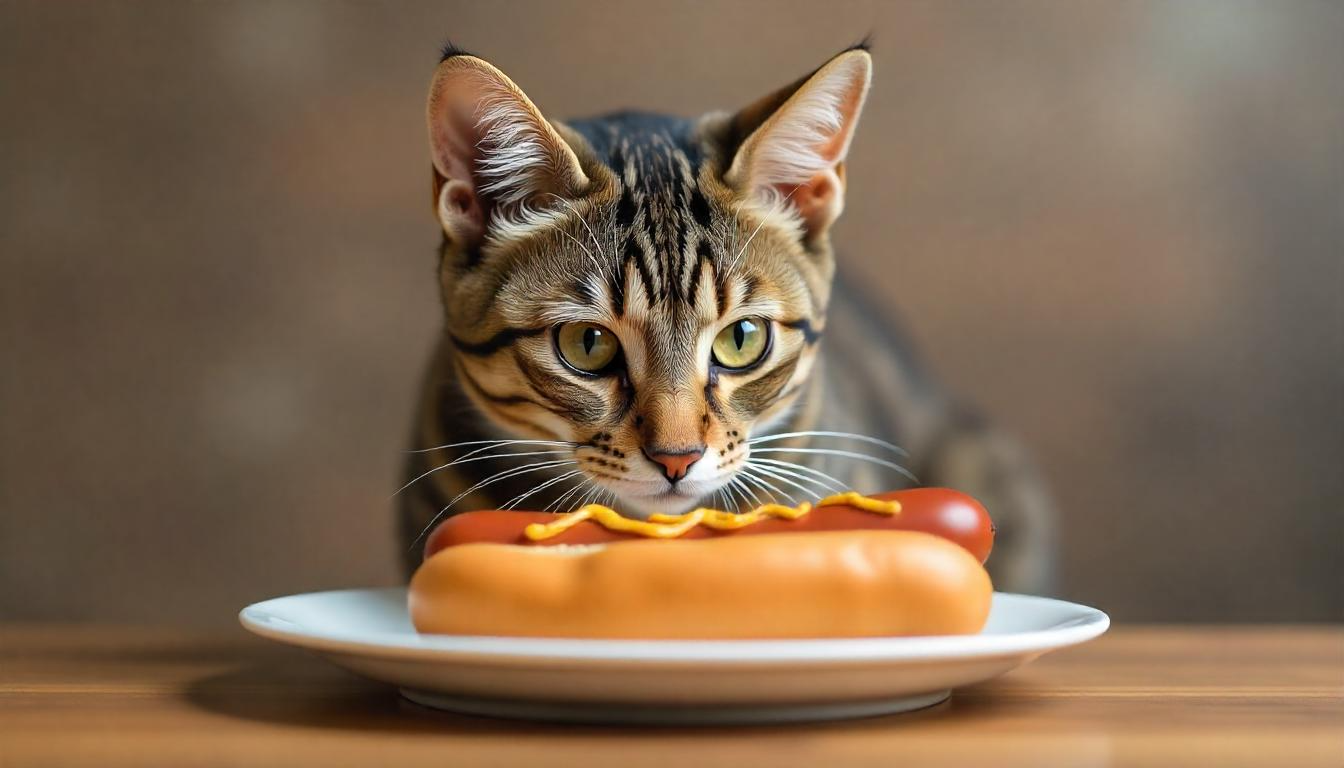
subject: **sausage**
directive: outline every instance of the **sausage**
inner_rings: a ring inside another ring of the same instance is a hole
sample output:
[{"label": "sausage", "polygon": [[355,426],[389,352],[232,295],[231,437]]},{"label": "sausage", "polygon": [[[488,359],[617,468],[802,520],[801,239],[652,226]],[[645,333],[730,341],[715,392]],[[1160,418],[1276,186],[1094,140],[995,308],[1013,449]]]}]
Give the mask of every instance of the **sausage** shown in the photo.
[{"label": "sausage", "polygon": [[[877,494],[871,498],[900,502],[900,513],[893,515],[877,514],[847,505],[820,506],[798,519],[765,519],[742,528],[724,531],[695,525],[677,539],[727,538],[786,532],[796,533],[843,530],[905,530],[931,533],[961,545],[983,564],[992,550],[995,529],[985,508],[972,497],[954,490],[939,488],[920,488]],[[548,539],[533,541],[523,534],[528,524],[553,522],[558,516],[552,513],[495,510],[463,513],[445,520],[429,536],[425,549],[426,560],[444,548],[462,544],[487,542],[533,546],[593,544],[644,539],[640,534],[613,531],[592,520],[586,520]]]}]

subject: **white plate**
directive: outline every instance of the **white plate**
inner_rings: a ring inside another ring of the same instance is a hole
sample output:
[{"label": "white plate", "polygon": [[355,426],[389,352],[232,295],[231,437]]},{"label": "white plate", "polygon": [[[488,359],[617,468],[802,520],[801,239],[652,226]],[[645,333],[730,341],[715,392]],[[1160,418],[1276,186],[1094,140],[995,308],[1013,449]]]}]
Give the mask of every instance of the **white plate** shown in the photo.
[{"label": "white plate", "polygon": [[743,641],[635,641],[418,635],[409,621],[404,588],[320,592],[277,598],[249,606],[240,613],[241,624],[258,635],[321,653],[334,663],[367,677],[399,686],[406,697],[423,705],[482,715],[544,720],[673,724],[771,722],[830,719],[884,714],[929,706],[945,699],[953,688],[994,678],[1051,650],[1078,644],[1102,634],[1110,624],[1107,615],[1097,609],[1052,599],[996,592],[987,626],[980,635],[901,638]]}]

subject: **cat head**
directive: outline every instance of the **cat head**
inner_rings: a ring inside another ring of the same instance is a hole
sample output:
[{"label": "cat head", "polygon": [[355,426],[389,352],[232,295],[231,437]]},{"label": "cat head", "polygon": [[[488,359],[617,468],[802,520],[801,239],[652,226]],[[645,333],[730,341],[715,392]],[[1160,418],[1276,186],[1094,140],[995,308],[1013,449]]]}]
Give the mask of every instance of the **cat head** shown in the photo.
[{"label": "cat head", "polygon": [[547,119],[512,80],[485,60],[456,51],[448,51],[433,77],[427,110],[433,167],[433,207],[444,232],[439,282],[460,385],[482,414],[506,436],[571,442],[583,477],[614,494],[624,510],[641,513],[684,511],[728,484],[747,458],[749,436],[782,422],[801,400],[823,328],[834,264],[827,232],[843,208],[846,156],[871,78],[871,55],[861,46],[837,55],[811,74],[735,113],[713,113],[694,120],[629,112],[567,123]]}]

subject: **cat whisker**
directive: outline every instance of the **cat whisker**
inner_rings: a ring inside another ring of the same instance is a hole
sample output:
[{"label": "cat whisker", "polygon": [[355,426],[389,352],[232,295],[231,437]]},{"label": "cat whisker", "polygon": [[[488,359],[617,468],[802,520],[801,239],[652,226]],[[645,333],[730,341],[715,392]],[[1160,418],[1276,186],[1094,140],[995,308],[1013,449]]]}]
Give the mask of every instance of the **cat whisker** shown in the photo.
[{"label": "cat whisker", "polygon": [[735,485],[751,497],[756,506],[760,506],[764,503],[754,488],[750,486],[738,476],[731,479],[730,484]]},{"label": "cat whisker", "polygon": [[448,510],[465,497],[478,490],[503,480],[536,471],[567,465],[577,465],[577,460],[556,460],[538,462],[501,471],[482,480],[456,496],[442,509],[436,514],[411,544],[412,549],[428,531],[432,529]]},{"label": "cat whisker", "polygon": [[528,498],[551,486],[575,476],[581,474],[582,470],[575,469],[539,484],[530,490],[513,498],[501,506],[500,509],[511,510],[515,509],[516,505],[520,504]]},{"label": "cat whisker", "polygon": [[[736,250],[740,228],[736,226],[736,216],[731,220],[735,223],[729,224],[726,219],[723,230],[728,236],[729,242],[727,252],[735,252]],[[740,207],[735,208],[735,214],[740,211]]]},{"label": "cat whisker", "polygon": [[570,454],[570,450],[535,451],[516,452],[479,456],[474,455],[482,451],[491,449],[498,446],[490,446],[486,448],[478,449],[447,463],[429,469],[406,483],[393,493],[393,498],[420,480],[434,473],[453,466],[487,460],[527,456],[548,455],[557,455]]},{"label": "cat whisker", "polygon": [[715,492],[715,502],[712,506],[716,509],[728,510],[730,507],[730,503],[725,484]]},{"label": "cat whisker", "polygon": [[[797,489],[801,492],[804,498],[809,498],[815,495],[815,491],[812,488],[802,485],[789,477],[790,473],[780,470],[759,465],[752,465],[756,472],[777,481],[784,483]],[[799,480],[817,483],[804,476],[798,476]]]},{"label": "cat whisker", "polygon": [[772,466],[765,466],[757,463],[751,465],[757,472],[789,484],[803,492],[805,498],[812,499],[832,493],[833,489],[823,482],[791,469]]},{"label": "cat whisker", "polygon": [[591,487],[586,488],[582,485],[578,486],[585,489],[574,498],[573,502],[568,505],[568,507],[558,506],[556,512],[567,514],[581,508],[585,499],[592,491]]},{"label": "cat whisker", "polygon": [[785,196],[776,200],[772,205],[769,211],[761,220],[737,253],[727,271],[730,272],[734,269],[740,258],[767,221],[774,217],[801,187],[801,184],[796,186]]},{"label": "cat whisker", "polygon": [[793,496],[783,492],[776,486],[751,472],[749,467],[744,466],[740,471],[741,476],[745,479],[757,485],[771,495],[771,501],[774,502],[781,498],[792,502]]},{"label": "cat whisker", "polygon": [[[578,494],[570,497],[573,499],[569,507],[564,507],[564,511],[568,512],[572,512],[583,506],[583,500],[587,499],[593,493],[594,487],[593,480],[590,476],[586,483],[579,483]],[[558,512],[561,507],[559,503],[554,509]]]},{"label": "cat whisker", "polygon": [[732,495],[730,486],[726,483],[720,490],[722,497],[722,506],[719,508],[732,512],[736,504],[735,500]]},{"label": "cat whisker", "polygon": [[605,273],[599,261],[585,245],[571,234],[563,230],[559,230],[561,234],[568,238],[582,249],[592,262],[599,273]]},{"label": "cat whisker", "polygon": [[752,499],[748,499],[748,495],[749,487],[738,478],[733,478],[729,484],[736,489],[741,499],[741,504],[738,511],[746,511],[760,504],[759,499],[755,499],[755,503],[753,506]]},{"label": "cat whisker", "polygon": [[618,274],[613,274],[613,281],[618,281],[623,276],[624,268],[624,264],[615,262],[614,257],[620,253],[619,235],[629,233],[624,233],[620,232],[617,226],[617,206],[611,206],[607,226],[611,233],[611,251],[613,255],[613,268]]},{"label": "cat whisker", "polygon": [[586,498],[579,508],[591,504],[601,504],[614,508],[618,501],[618,497],[614,492],[594,484],[591,494],[591,498]]},{"label": "cat whisker", "polygon": [[735,513],[739,512],[741,504],[731,484],[724,486],[725,497],[726,505],[725,510]]},{"label": "cat whisker", "polygon": [[838,479],[820,470],[801,464],[757,457],[748,459],[748,463],[765,464],[781,470],[785,468],[807,473],[828,482],[830,490],[836,492],[844,492],[846,488],[844,483]]},{"label": "cat whisker", "polygon": [[[556,198],[573,212],[580,222],[588,232],[599,255],[610,260],[602,251],[600,244],[593,230],[586,220],[586,218],[579,214],[577,210],[571,202],[563,197],[554,193],[550,193],[551,196]],[[606,274],[608,270],[594,258],[594,262],[600,273]],[[589,257],[593,258],[590,252]],[[586,248],[583,249],[587,252]]]},{"label": "cat whisker", "polygon": [[761,449],[754,449],[752,453],[799,453],[835,456],[864,461],[889,468],[901,474],[913,482],[918,483],[918,479],[907,469],[891,462],[864,454],[844,450],[813,448],[765,448]]},{"label": "cat whisker", "polygon": [[730,499],[733,508],[728,511],[740,512],[747,503],[744,495],[737,489],[735,479],[730,479],[729,483],[724,486]]},{"label": "cat whisker", "polygon": [[590,486],[592,482],[591,477],[581,477],[580,480],[546,506],[542,511],[551,512],[557,511],[563,506],[565,501],[572,497],[586,487]]},{"label": "cat whisker", "polygon": [[749,439],[745,441],[748,446],[797,437],[830,437],[850,439],[877,445],[904,456],[910,455],[906,450],[892,443],[876,438],[855,433],[832,431],[799,431],[793,432],[766,435]]},{"label": "cat whisker", "polygon": [[743,478],[739,477],[734,479],[737,487],[743,491],[744,495],[751,496],[752,508],[758,507],[765,503],[757,492],[754,486],[749,485]]},{"label": "cat whisker", "polygon": [[475,445],[483,445],[496,446],[522,444],[531,444],[574,447],[579,444],[571,441],[534,440],[530,439],[496,439],[494,440],[477,440],[446,444],[428,448],[408,450],[407,453],[423,453]]},{"label": "cat whisker", "polygon": [[[592,503],[596,503],[597,499],[602,498],[602,493],[605,489],[595,485],[580,498],[580,502],[574,505],[570,510],[579,509]],[[614,499],[614,495],[611,497]]]}]

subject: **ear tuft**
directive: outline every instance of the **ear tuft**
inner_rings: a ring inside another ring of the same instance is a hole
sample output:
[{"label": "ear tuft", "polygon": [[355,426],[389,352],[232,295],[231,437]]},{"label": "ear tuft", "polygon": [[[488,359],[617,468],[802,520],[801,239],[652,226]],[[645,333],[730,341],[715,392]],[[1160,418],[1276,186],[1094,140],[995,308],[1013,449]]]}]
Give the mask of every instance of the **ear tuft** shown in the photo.
[{"label": "ear tuft", "polygon": [[436,174],[436,207],[446,235],[468,247],[478,245],[486,233],[506,227],[526,227],[538,220],[553,196],[576,197],[589,183],[572,149],[521,90],[497,68],[469,54],[455,52],[439,65],[431,85],[427,115],[433,162]]},{"label": "ear tuft", "polygon": [[845,52],[858,50],[871,53],[873,42],[874,32],[870,30],[860,40],[849,47]]},{"label": "ear tuft", "polygon": [[456,45],[450,40],[446,40],[440,49],[440,53],[439,62],[441,63],[457,56],[469,56],[473,55],[468,51]]},{"label": "ear tuft", "polygon": [[478,158],[475,169],[480,181],[480,192],[500,205],[511,206],[524,203],[536,192],[545,188],[549,179],[557,173],[557,160],[550,145],[552,140],[544,131],[549,126],[536,118],[512,93],[496,91],[483,97],[478,107],[476,126]]}]

